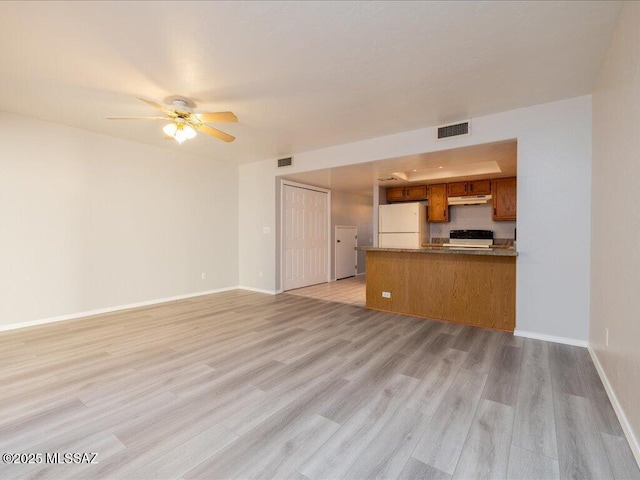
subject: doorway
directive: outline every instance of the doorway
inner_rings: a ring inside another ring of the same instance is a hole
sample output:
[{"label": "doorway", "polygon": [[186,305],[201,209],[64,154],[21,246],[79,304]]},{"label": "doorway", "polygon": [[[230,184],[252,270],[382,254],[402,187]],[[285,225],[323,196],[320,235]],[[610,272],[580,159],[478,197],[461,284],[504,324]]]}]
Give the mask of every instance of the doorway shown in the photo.
[{"label": "doorway", "polygon": [[283,183],[282,189],[283,219],[283,291],[328,282],[328,259],[329,191],[301,184]]},{"label": "doorway", "polygon": [[335,226],[335,233],[336,242],[335,247],[335,276],[336,280],[356,276],[357,274],[357,252],[355,248],[357,245],[357,226]]}]

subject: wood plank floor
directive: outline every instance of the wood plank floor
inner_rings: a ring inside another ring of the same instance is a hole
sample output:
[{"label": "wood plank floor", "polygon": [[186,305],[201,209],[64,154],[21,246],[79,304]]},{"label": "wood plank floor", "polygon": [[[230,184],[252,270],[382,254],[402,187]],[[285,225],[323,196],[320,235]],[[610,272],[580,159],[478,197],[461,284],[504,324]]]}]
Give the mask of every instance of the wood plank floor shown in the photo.
[{"label": "wood plank floor", "polygon": [[335,281],[333,281],[287,291],[287,294],[295,295],[341,303],[345,303],[357,306],[364,307],[366,303],[366,279],[365,275],[357,275],[359,276],[350,277]]},{"label": "wood plank floor", "polygon": [[0,453],[96,452],[98,464],[0,464],[0,478],[105,478],[154,479],[293,478],[302,480],[391,478],[640,479],[640,473],[586,349],[518,338],[506,333],[368,310],[356,306],[286,294],[273,296],[241,291],[233,291],[101,316],[0,333]]}]

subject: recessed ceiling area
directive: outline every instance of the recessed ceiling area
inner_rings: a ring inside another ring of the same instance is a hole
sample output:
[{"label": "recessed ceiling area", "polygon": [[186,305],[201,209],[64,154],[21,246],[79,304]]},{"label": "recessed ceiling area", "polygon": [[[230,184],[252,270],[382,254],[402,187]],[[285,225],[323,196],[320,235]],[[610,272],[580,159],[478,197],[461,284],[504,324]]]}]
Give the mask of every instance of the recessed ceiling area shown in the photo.
[{"label": "recessed ceiling area", "polygon": [[430,184],[457,181],[487,179],[517,176],[517,139],[503,141],[445,150],[325,169],[281,176],[281,178],[301,183],[334,190],[368,195],[372,195],[374,186],[401,186],[413,184]]},{"label": "recessed ceiling area", "polygon": [[[207,2],[162,1],[120,2],[35,1],[31,2],[0,2],[0,110],[218,160],[239,163],[291,156],[297,153],[442,124],[591,93],[623,3],[616,1],[488,2],[412,1],[376,2],[367,1]],[[240,121],[222,129],[237,139],[230,145],[200,134],[181,145],[163,139],[161,122],[116,122],[105,120],[110,116],[145,116],[151,113],[136,97],[158,102],[177,94],[194,100],[196,112],[233,111]]]}]

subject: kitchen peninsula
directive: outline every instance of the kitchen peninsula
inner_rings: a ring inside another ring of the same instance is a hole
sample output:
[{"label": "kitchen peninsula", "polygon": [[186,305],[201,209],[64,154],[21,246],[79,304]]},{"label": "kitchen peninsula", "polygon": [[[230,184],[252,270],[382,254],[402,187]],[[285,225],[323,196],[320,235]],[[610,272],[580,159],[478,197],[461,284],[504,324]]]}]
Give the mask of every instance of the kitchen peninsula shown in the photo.
[{"label": "kitchen peninsula", "polygon": [[516,262],[517,252],[512,248],[464,249],[451,249],[441,246],[432,246],[417,249],[362,247],[356,249],[366,251],[366,308],[419,316],[513,332],[515,328]]}]

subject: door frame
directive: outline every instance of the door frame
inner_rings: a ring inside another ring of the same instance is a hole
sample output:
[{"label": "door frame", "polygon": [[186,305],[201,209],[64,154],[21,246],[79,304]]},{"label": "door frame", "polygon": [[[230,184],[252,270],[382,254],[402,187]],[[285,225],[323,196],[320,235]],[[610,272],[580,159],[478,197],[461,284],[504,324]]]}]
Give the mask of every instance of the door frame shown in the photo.
[{"label": "door frame", "polygon": [[280,200],[279,204],[280,212],[280,229],[279,234],[280,252],[280,263],[279,267],[280,275],[280,285],[275,293],[284,293],[284,278],[285,272],[284,268],[285,250],[285,211],[284,204],[285,200],[284,193],[284,189],[285,185],[328,194],[327,195],[327,251],[326,266],[327,276],[326,281],[328,284],[331,280],[331,249],[332,245],[331,236],[331,190],[311,185],[304,184],[284,179],[280,179]]},{"label": "door frame", "polygon": [[[355,229],[356,235],[356,248],[358,243],[357,241],[358,229],[357,225],[335,225],[335,238],[337,243],[338,228],[344,228]],[[337,275],[337,247],[334,242],[334,271],[335,275],[334,276],[336,281],[338,280]],[[358,254],[357,250],[354,250],[354,257],[355,261],[354,276],[358,275],[357,265],[358,263]],[[348,276],[343,278],[349,278]]]}]

